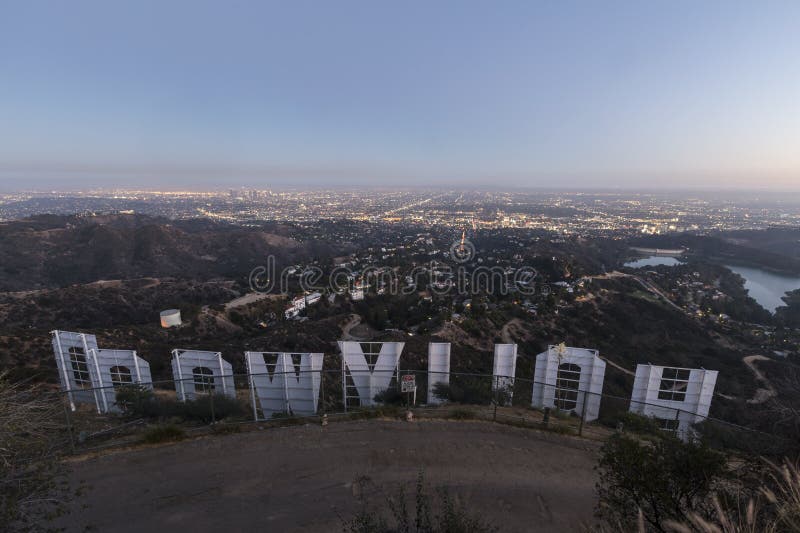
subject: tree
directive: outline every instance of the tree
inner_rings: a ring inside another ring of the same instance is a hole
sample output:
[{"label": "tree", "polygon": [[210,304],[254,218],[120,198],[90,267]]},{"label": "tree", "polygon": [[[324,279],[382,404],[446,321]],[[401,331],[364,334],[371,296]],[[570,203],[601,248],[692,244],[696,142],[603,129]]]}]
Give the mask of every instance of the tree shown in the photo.
[{"label": "tree", "polygon": [[599,495],[598,514],[607,524],[618,524],[633,529],[638,520],[640,509],[646,523],[655,531],[668,531],[665,527],[665,521],[686,522],[693,516],[709,518],[715,514],[711,493],[720,488],[720,483],[728,474],[725,456],[702,444],[693,442],[684,443],[675,436],[667,434],[646,442],[623,434],[615,434],[601,448],[601,457],[598,468],[599,478],[597,487]]},{"label": "tree", "polygon": [[46,395],[40,390],[28,387],[24,384],[10,382],[5,374],[0,374],[0,531],[36,531],[48,529],[44,523],[66,512],[70,492],[58,451],[64,448],[65,420],[60,396]]}]

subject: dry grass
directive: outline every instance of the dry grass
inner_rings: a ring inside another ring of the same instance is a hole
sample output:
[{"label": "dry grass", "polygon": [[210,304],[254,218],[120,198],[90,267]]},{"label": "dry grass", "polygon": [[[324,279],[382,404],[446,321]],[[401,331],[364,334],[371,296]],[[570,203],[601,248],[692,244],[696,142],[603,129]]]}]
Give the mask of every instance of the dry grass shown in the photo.
[{"label": "dry grass", "polygon": [[764,488],[763,493],[766,498],[776,509],[775,531],[786,531],[796,533],[800,532],[800,463],[787,461],[781,466],[772,464],[772,478],[775,484],[775,489]]},{"label": "dry grass", "polygon": [[47,393],[40,388],[31,387],[28,383],[11,383],[5,374],[0,374],[0,530],[25,530],[63,512],[68,493],[63,481],[59,452],[64,446],[65,427],[60,396]]},{"label": "dry grass", "polygon": [[688,525],[671,522],[665,524],[668,530],[681,533],[800,533],[800,464],[786,460],[781,466],[768,462],[770,473],[761,489],[761,495],[764,501],[750,499],[743,508],[725,509],[717,497],[713,498],[716,520],[711,522],[695,514],[691,515]]}]

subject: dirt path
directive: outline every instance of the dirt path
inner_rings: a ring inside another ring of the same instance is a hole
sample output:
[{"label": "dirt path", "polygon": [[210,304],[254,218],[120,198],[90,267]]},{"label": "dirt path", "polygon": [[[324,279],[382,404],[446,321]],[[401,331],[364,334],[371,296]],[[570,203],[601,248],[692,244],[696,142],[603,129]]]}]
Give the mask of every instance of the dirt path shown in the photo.
[{"label": "dirt path", "polygon": [[503,343],[512,344],[517,342],[512,335],[512,329],[517,330],[521,330],[524,326],[521,320],[517,318],[513,318],[504,325],[501,330],[501,336]]},{"label": "dirt path", "polygon": [[214,323],[216,327],[229,332],[238,332],[242,331],[242,327],[230,321],[226,314],[217,312],[211,309],[209,305],[204,305],[198,314],[197,321],[200,325],[200,327],[204,327],[203,321],[210,321]]},{"label": "dirt path", "polygon": [[621,278],[623,277],[632,279],[636,281],[645,289],[662,300],[673,308],[682,313],[691,316],[689,313],[671,300],[659,289],[652,284],[637,276],[617,271],[612,271],[612,272],[592,277],[595,279],[608,279]]},{"label": "dirt path", "polygon": [[358,340],[362,340],[356,338],[350,333],[352,329],[360,324],[362,319],[359,314],[352,314],[348,322],[342,327],[342,339],[349,341]]},{"label": "dirt path", "polygon": [[[72,532],[87,524],[97,531],[124,532],[183,530],[190,531],[341,531],[341,517],[349,518],[360,509],[359,495],[375,505],[385,506],[386,496],[396,496],[399,484],[404,482],[413,502],[413,485],[420,469],[431,487],[444,487],[464,505],[499,527],[501,531],[577,531],[592,520],[597,443],[543,432],[481,422],[421,421],[410,423],[395,421],[363,421],[319,426],[304,426],[193,440],[187,442],[107,455],[72,464],[74,481],[85,480],[89,489],[85,499],[75,502],[76,511],[62,522]],[[77,510],[82,503],[88,503],[86,510]]]},{"label": "dirt path", "polygon": [[626,374],[631,376],[635,376],[635,372],[632,371],[623,367],[604,357],[600,356],[601,359],[614,368]]},{"label": "dirt path", "polygon": [[[755,404],[762,403],[776,395],[776,393],[773,387],[758,369],[754,366],[753,361],[768,359],[760,355],[753,355],[743,358],[743,360],[759,382],[764,384],[765,388],[757,390],[753,398],[748,400],[748,403]],[[690,313],[673,302],[660,290],[652,284],[637,276],[617,271],[614,271],[606,274],[593,277],[598,279],[611,278],[618,278],[625,277],[636,280],[641,286],[680,312],[692,317]],[[725,344],[728,348],[732,348],[735,344],[725,337],[720,334],[717,340],[720,344]],[[630,375],[636,375],[629,370],[625,369],[606,359],[603,359],[610,365]],[[736,398],[735,397],[717,392],[715,395],[731,400]]]},{"label": "dirt path", "polygon": [[225,304],[225,309],[228,310],[247,305],[266,299],[284,298],[282,295],[276,295],[265,293],[251,292],[230,301]]},{"label": "dirt path", "polygon": [[776,396],[777,392],[769,381],[757,367],[755,364],[756,361],[766,361],[770,359],[762,355],[751,355],[743,358],[743,362],[754,375],[756,379],[763,387],[756,390],[753,398],[747,400],[747,403],[752,404],[761,404]]},{"label": "dirt path", "polygon": [[[755,361],[768,360],[768,358],[762,355],[751,355],[743,357],[743,361],[753,374],[756,380],[764,386],[761,388],[757,389],[753,397],[746,401],[750,404],[761,404],[776,396],[777,392],[769,381],[755,365]],[[683,313],[691,317],[691,314],[673,302],[657,288],[652,284],[636,276],[620,273],[621,275],[634,279],[653,294],[658,296],[674,308]],[[717,343],[724,344],[732,348],[735,344],[726,337],[720,334]],[[719,396],[728,399],[734,399],[732,396],[715,393]]]},{"label": "dirt path", "polygon": [[[777,392],[769,381],[755,365],[755,361],[769,360],[764,355],[751,355],[743,357],[743,361],[753,374],[756,380],[764,387],[757,389],[753,397],[746,401],[750,404],[761,404],[776,396]],[[658,296],[664,301],[677,310],[691,317],[691,314],[673,302],[657,288],[652,284],[636,276],[622,273],[616,273],[615,277],[628,277],[636,280],[645,288],[653,294]],[[733,347],[735,343],[731,342],[728,338],[720,334],[717,342],[721,344],[725,344],[729,347]],[[715,395],[728,399],[735,399],[731,396],[718,393]]]},{"label": "dirt path", "polygon": [[675,303],[664,294],[661,290],[656,287],[651,283],[637,276],[629,275],[629,277],[635,280],[647,290],[652,294],[658,297],[670,306],[678,311],[683,314],[691,316],[690,313]]}]

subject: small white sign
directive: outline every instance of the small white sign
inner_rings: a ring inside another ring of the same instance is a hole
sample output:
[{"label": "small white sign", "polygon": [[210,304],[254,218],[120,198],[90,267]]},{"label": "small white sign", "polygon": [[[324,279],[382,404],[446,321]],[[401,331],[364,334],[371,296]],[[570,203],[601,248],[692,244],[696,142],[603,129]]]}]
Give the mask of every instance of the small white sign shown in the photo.
[{"label": "small white sign", "polygon": [[401,376],[401,393],[407,393],[413,392],[416,390],[415,375],[411,374],[408,374]]}]

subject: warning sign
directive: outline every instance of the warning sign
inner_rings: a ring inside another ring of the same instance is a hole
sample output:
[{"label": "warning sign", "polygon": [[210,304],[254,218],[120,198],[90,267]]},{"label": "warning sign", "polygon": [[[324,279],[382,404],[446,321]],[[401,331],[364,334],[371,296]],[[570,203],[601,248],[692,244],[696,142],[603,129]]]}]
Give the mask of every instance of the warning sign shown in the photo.
[{"label": "warning sign", "polygon": [[401,393],[407,393],[414,392],[416,389],[415,376],[416,375],[412,374],[401,375]]}]

